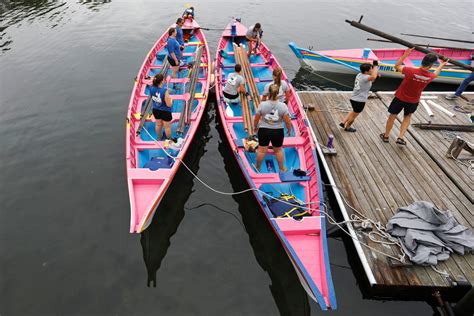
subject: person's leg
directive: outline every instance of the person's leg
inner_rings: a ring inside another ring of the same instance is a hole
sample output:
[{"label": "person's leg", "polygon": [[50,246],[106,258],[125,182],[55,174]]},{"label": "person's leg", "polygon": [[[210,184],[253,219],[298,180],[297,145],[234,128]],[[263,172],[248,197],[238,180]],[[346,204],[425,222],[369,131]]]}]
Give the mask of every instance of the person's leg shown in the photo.
[{"label": "person's leg", "polygon": [[162,131],[163,121],[160,119],[156,119],[155,125],[156,137],[157,141],[160,141],[162,136]]},{"label": "person's leg", "polygon": [[404,136],[410,124],[411,120],[412,113],[409,114],[404,116],[404,118],[401,124],[399,136],[400,139],[404,139]]},{"label": "person's leg", "polygon": [[249,58],[250,58],[250,57],[252,53],[253,45],[253,41],[249,40],[247,40],[248,46],[247,44],[248,48],[248,52],[247,54]]},{"label": "person's leg", "polygon": [[166,138],[170,139],[172,138],[171,121],[173,118],[171,112],[165,111],[164,110],[162,114],[163,116],[163,125],[165,128],[165,130]]},{"label": "person's leg", "polygon": [[342,123],[343,126],[340,127],[346,127],[346,124],[350,121],[352,120],[352,116],[354,112],[352,111],[350,112],[349,112],[343,120]]},{"label": "person's leg", "polygon": [[273,147],[275,154],[277,162],[278,162],[279,168],[280,171],[285,172],[287,171],[287,169],[284,164],[285,156],[284,158],[284,153],[281,147]]},{"label": "person's leg", "polygon": [[397,116],[397,114],[390,114],[388,118],[386,123],[386,127],[384,135],[385,138],[388,138],[390,134],[392,127],[393,129],[394,122]]},{"label": "person's leg", "polygon": [[256,164],[255,166],[258,171],[260,170],[262,162],[268,150],[268,146],[259,146],[257,150]]},{"label": "person's leg", "polygon": [[385,138],[384,141],[388,141],[388,138],[390,134],[392,127],[393,129],[394,122],[397,116],[401,111],[404,107],[404,103],[400,100],[398,98],[394,97],[388,109],[388,111],[390,114],[387,120],[385,132],[381,137]]},{"label": "person's leg", "polygon": [[455,94],[455,96],[459,97],[465,90],[472,81],[474,81],[474,72],[470,72],[472,73],[466,78],[463,81],[456,91]]},{"label": "person's leg", "polygon": [[348,129],[353,123],[359,114],[360,113],[353,112],[349,113],[352,114],[350,118],[350,120],[348,120],[345,124],[345,128]]},{"label": "person's leg", "polygon": [[172,69],[172,78],[177,78],[179,69],[179,63],[178,66],[173,66]]}]

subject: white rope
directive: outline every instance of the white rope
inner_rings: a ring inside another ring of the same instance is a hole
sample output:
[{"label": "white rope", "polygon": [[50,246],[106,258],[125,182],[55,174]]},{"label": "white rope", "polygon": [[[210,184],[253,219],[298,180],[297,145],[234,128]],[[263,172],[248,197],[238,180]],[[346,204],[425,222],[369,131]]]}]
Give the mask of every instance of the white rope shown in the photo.
[{"label": "white rope", "polygon": [[[144,126],[143,130],[147,133],[149,137],[159,145],[166,155],[174,160],[180,160],[185,167],[193,176],[195,178],[208,189],[218,194],[230,196],[237,195],[253,191],[259,192],[261,194],[291,206],[298,206],[312,213],[318,213],[323,215],[328,218],[329,223],[337,226],[350,237],[364,246],[380,254],[405,264],[405,253],[401,250],[402,254],[398,258],[377,249],[369,245],[362,242],[356,238],[355,238],[341,225],[350,222],[358,221],[355,219],[339,223],[334,220],[328,213],[318,209],[297,205],[275,197],[265,192],[255,188],[251,188],[236,192],[224,192],[213,188],[202,180],[187,166],[181,158],[171,155],[167,151],[148,131]],[[383,227],[381,224],[369,219],[365,219],[371,223],[381,231]],[[352,209],[360,215],[364,217],[361,213],[354,208],[343,198],[346,204]],[[304,205],[315,203],[320,203],[320,201],[315,201],[308,203],[304,203]],[[327,208],[326,204],[322,203]],[[381,233],[382,235],[387,233]]]}]

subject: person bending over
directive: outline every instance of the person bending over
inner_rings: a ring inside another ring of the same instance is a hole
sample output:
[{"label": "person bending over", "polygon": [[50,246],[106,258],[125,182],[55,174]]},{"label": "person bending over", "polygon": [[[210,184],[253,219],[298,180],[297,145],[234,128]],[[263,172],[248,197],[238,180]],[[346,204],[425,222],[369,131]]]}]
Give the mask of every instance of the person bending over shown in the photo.
[{"label": "person bending over", "polygon": [[404,112],[404,118],[401,124],[399,135],[395,143],[402,145],[406,145],[406,141],[404,140],[404,136],[410,124],[412,114],[416,111],[422,92],[428,84],[436,78],[449,60],[442,61],[433,73],[429,71],[430,69],[437,60],[437,55],[430,53],[424,56],[421,63],[421,67],[417,68],[412,67],[402,66],[403,61],[408,57],[414,48],[408,48],[395,64],[394,68],[404,75],[404,79],[396,91],[395,95],[388,109],[389,115],[387,120],[385,133],[380,134],[380,138],[385,142],[389,142],[389,136],[395,120],[398,114],[403,110]]},{"label": "person bending over", "polygon": [[360,73],[358,73],[355,79],[354,88],[350,100],[353,110],[344,118],[343,122],[338,125],[343,128],[346,132],[356,132],[356,129],[351,127],[353,123],[357,117],[363,110],[367,101],[368,97],[372,84],[372,82],[376,80],[378,76],[378,65],[377,61],[374,61],[374,64],[365,63],[360,66]]},{"label": "person bending over", "polygon": [[260,43],[261,39],[263,35],[263,31],[260,23],[256,23],[249,28],[246,34],[247,41],[248,47],[248,57],[250,58],[253,49],[258,47]]},{"label": "person bending over", "polygon": [[291,136],[292,126],[287,105],[285,103],[278,101],[279,88],[276,84],[272,84],[269,88],[269,100],[260,103],[254,118],[254,130],[257,130],[259,146],[257,150],[256,167],[259,172],[262,162],[265,157],[268,150],[268,146],[271,142],[281,173],[288,171],[284,164],[284,154],[282,148],[284,137],[284,132],[283,123],[286,123],[287,132],[287,136]]}]

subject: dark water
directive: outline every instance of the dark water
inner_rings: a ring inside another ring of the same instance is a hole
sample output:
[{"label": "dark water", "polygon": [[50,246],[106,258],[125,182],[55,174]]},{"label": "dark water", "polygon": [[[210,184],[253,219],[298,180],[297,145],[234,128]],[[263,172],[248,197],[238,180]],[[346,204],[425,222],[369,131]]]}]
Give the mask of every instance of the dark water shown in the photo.
[{"label": "dark water", "polygon": [[[318,306],[307,298],[287,258],[251,195],[229,197],[211,193],[183,170],[179,171],[150,228],[141,236],[129,234],[129,206],[125,175],[124,150],[125,115],[134,77],[146,54],[156,39],[184,8],[184,2],[142,0],[138,1],[2,1],[0,5],[0,310],[1,315],[250,315],[321,315]],[[339,0],[323,2],[295,1],[284,3],[245,1],[238,4],[204,1],[196,3],[198,20],[203,27],[222,28],[232,16],[242,16],[246,25],[258,20],[264,25],[265,39],[298,87],[344,88],[301,71],[286,44],[292,40],[302,45],[328,49],[365,46],[366,34],[349,27],[343,20],[365,14],[365,22],[393,33],[408,31],[467,39],[472,30],[471,1],[450,1],[441,3],[405,1],[396,3]],[[210,106],[186,161],[209,184],[224,191],[242,190],[247,186],[219,129],[212,101]],[[383,302],[364,299],[351,269],[343,242],[339,239],[329,239],[330,258],[339,308],[333,315],[409,315],[429,315],[432,309],[424,302]],[[220,36],[220,31],[208,31],[207,36],[212,52]]]}]

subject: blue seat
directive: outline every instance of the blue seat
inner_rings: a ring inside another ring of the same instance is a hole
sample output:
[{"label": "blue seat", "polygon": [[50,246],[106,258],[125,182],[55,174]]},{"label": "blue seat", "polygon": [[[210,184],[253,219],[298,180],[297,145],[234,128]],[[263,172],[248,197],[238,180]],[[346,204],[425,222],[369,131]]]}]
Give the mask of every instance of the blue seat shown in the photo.
[{"label": "blue seat", "polygon": [[281,181],[284,182],[299,182],[308,181],[312,178],[311,177],[307,175],[305,176],[298,176],[294,175],[292,171],[287,171],[289,172],[280,172],[279,175]]},{"label": "blue seat", "polygon": [[153,171],[155,171],[159,169],[170,169],[173,164],[173,159],[169,157],[163,157],[157,156],[159,157],[152,157],[150,161],[147,162],[144,166],[144,168],[147,168]]}]

